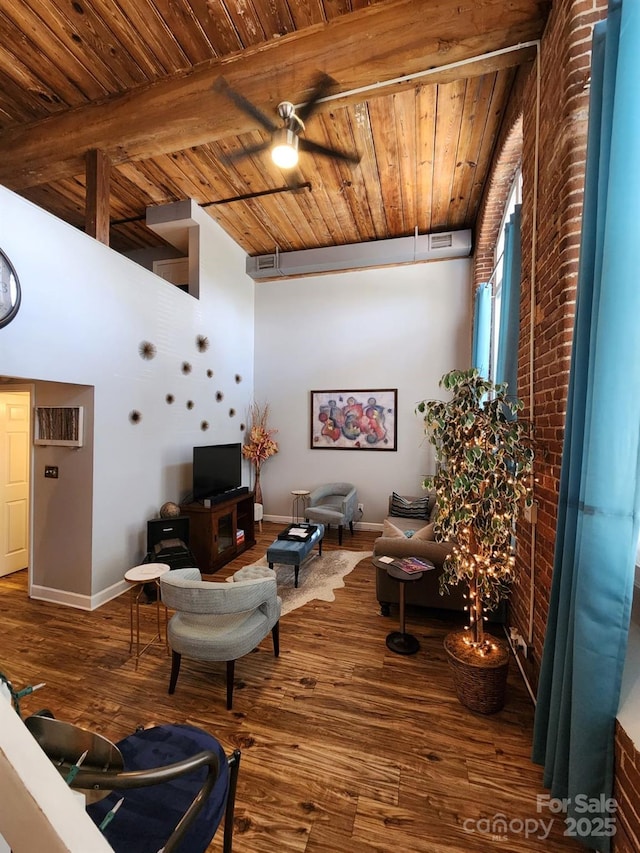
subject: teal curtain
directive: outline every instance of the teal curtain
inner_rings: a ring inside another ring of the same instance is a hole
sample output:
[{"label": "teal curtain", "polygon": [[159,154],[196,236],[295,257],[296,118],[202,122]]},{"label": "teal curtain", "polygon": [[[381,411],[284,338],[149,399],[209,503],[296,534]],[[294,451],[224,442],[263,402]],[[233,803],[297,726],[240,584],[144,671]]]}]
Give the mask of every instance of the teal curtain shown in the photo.
[{"label": "teal curtain", "polygon": [[533,760],[544,765],[544,783],[554,797],[569,798],[568,816],[576,819],[583,844],[600,851],[610,850],[610,838],[596,833],[595,817],[615,818],[607,809],[584,813],[578,794],[591,800],[612,797],[614,732],[628,633],[640,508],[640,361],[638,256],[640,212],[640,6],[637,0],[618,0],[609,4],[607,20],[594,29],[585,193],[576,310],[560,488],[553,580],[535,718]]},{"label": "teal curtain", "polygon": [[473,328],[472,359],[472,367],[477,368],[481,376],[489,378],[491,330],[491,289],[489,283],[483,283],[478,286],[475,296]]},{"label": "teal curtain", "polygon": [[506,382],[508,386],[508,399],[515,401],[518,395],[517,380],[518,351],[520,324],[521,258],[521,205],[517,205],[505,226],[504,239],[503,274],[501,292],[501,307],[496,360],[496,374],[495,381],[499,383]]}]

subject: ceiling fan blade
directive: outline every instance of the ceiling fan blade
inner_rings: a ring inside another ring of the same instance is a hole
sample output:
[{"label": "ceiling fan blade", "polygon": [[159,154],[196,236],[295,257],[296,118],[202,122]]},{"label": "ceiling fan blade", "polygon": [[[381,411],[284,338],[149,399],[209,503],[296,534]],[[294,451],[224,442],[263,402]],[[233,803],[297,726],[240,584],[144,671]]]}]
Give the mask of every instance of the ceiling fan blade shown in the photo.
[{"label": "ceiling fan blade", "polygon": [[337,81],[325,73],[319,73],[316,79],[312,93],[308,101],[295,111],[304,124],[317,108],[318,102],[323,98],[329,95],[337,86]]},{"label": "ceiling fan blade", "polygon": [[240,109],[253,118],[265,129],[271,133],[278,129],[278,126],[257,107],[249,101],[242,95],[233,89],[223,77],[219,77],[214,84],[214,88],[228,96],[236,105]]},{"label": "ceiling fan blade", "polygon": [[304,182],[302,175],[298,169],[295,168],[284,172],[285,181],[287,185],[292,191],[297,192],[309,187],[308,182]]},{"label": "ceiling fan blade", "polygon": [[348,162],[355,163],[359,163],[361,159],[361,155],[356,152],[346,152],[331,148],[326,147],[307,139],[301,137],[299,140],[299,149],[320,155],[342,160]]},{"label": "ceiling fan blade", "polygon": [[270,141],[267,141],[243,148],[233,152],[225,153],[221,158],[228,163],[232,163],[244,158],[261,152],[269,149],[271,144]]}]

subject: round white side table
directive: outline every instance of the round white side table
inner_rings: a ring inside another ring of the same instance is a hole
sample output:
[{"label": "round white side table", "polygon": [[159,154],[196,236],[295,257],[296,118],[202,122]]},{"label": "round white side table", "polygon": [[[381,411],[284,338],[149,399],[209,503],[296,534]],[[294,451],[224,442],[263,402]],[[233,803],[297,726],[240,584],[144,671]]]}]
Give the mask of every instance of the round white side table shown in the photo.
[{"label": "round white side table", "polygon": [[[133,650],[134,620],[134,601],[135,606],[136,659],[135,668],[137,669],[140,656],[155,642],[162,639],[160,620],[161,597],[160,590],[160,577],[170,570],[170,565],[161,563],[147,563],[129,569],[124,576],[125,580],[131,585],[130,594],[130,654]],[[139,611],[140,599],[146,583],[154,583],[157,589],[156,606],[157,628],[156,635],[140,650],[140,615]],[[165,605],[165,645],[167,645],[167,609]]]}]

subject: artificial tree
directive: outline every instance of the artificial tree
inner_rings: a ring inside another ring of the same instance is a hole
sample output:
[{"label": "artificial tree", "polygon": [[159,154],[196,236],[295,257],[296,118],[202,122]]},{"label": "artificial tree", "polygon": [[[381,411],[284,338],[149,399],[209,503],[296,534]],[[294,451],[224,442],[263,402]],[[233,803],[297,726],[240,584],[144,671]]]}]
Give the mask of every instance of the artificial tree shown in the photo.
[{"label": "artificial tree", "polygon": [[448,401],[421,401],[416,410],[423,415],[426,435],[435,448],[437,474],[425,480],[424,486],[436,488],[439,513],[435,525],[436,534],[454,543],[453,550],[446,560],[441,578],[441,593],[461,582],[467,582],[469,590],[469,623],[466,642],[481,655],[488,655],[496,645],[485,638],[483,628],[486,611],[494,610],[509,593],[515,559],[515,522],[523,506],[531,503],[530,481],[533,462],[533,452],[529,424],[515,418],[523,406],[522,401],[507,397],[507,384],[493,384],[474,369],[466,371],[453,370],[442,377],[439,386],[453,394]]}]

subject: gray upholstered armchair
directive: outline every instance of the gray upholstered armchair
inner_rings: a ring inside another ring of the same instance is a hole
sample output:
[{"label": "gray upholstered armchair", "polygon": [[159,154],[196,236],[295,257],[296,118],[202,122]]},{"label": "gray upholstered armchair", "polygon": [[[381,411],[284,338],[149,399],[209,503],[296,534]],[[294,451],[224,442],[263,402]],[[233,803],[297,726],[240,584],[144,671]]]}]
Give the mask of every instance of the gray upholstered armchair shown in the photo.
[{"label": "gray upholstered armchair", "polygon": [[344,525],[348,524],[353,535],[353,521],[357,508],[357,491],[355,486],[350,483],[336,482],[323,485],[312,491],[309,496],[309,501],[305,511],[305,520],[322,523],[328,527],[332,524],[338,524],[338,537],[339,545],[342,545],[342,533]]},{"label": "gray upholstered armchair", "polygon": [[235,661],[253,650],[271,630],[275,657],[279,656],[279,620],[282,600],[277,596],[276,578],[259,578],[235,583],[202,581],[199,569],[188,568],[170,571],[161,580],[161,592],[163,604],[176,611],[168,623],[168,639],[172,652],[172,666],[169,689],[170,695],[174,692],[180,668],[182,655],[195,660],[227,662],[227,709],[232,709],[234,671]]}]

